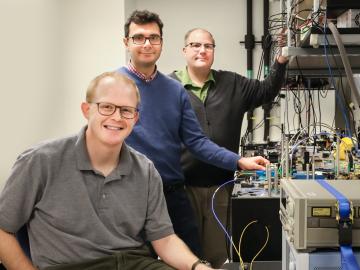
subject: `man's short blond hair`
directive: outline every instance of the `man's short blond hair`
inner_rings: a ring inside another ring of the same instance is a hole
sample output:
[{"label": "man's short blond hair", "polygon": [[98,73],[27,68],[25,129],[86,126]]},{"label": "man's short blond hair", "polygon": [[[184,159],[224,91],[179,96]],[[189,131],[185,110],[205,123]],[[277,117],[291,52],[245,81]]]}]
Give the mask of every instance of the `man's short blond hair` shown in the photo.
[{"label": "man's short blond hair", "polygon": [[105,78],[108,77],[112,78],[117,81],[123,83],[132,87],[135,91],[137,99],[137,106],[139,105],[140,101],[140,94],[138,88],[133,80],[122,74],[116,71],[112,71],[110,72],[105,72],[99,75],[92,80],[89,85],[87,89],[86,96],[86,102],[90,103],[94,101],[93,100],[95,93],[100,81]]}]

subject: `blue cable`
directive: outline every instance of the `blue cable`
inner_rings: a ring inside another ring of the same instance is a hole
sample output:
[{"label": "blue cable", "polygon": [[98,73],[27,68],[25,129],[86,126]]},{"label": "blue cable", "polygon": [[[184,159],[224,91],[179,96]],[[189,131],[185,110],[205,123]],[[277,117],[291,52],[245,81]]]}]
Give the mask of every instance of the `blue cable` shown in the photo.
[{"label": "blue cable", "polygon": [[217,221],[220,226],[225,233],[226,236],[230,242],[231,244],[232,242],[231,237],[224,226],[221,222],[217,216],[215,212],[214,206],[215,196],[219,189],[226,185],[230,183],[232,183],[236,181],[236,179],[234,179],[229,181],[228,181],[220,185],[214,192],[212,196],[212,200],[211,205],[212,212],[216,221]]},{"label": "blue cable", "polygon": [[[339,214],[342,219],[346,219],[350,217],[351,213],[351,204],[347,198],[340,192],[337,190],[326,181],[324,180],[316,180],[317,184],[318,183],[336,198],[337,201],[339,206]],[[352,249],[351,245],[346,245],[342,244],[344,245],[340,245],[341,259],[341,269],[348,270],[360,270],[360,268],[358,262],[357,262]],[[339,180],[337,181],[341,181],[343,180]]]}]

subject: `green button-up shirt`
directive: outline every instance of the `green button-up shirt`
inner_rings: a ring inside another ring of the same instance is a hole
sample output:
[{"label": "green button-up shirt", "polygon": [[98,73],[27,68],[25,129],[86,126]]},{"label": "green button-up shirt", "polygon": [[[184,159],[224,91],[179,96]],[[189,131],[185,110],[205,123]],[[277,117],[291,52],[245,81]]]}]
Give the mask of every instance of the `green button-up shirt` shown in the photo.
[{"label": "green button-up shirt", "polygon": [[198,86],[193,83],[188,73],[187,69],[183,70],[174,71],[176,75],[187,90],[191,90],[202,102],[204,102],[207,96],[208,90],[211,84],[216,82],[211,71],[209,75],[203,86],[201,87]]}]

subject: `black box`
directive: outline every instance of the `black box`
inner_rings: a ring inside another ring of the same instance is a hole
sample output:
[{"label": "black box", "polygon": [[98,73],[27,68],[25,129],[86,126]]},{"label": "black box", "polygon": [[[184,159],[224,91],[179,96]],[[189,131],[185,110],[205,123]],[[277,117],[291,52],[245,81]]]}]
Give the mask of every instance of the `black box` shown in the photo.
[{"label": "black box", "polygon": [[[252,224],[245,230],[241,242],[241,249],[240,251],[243,262],[250,262],[265,243],[267,236],[266,225],[269,231],[269,240],[262,252],[257,257],[254,261],[281,261],[282,251],[281,253],[282,237],[281,230],[282,226],[279,217],[280,200],[279,197],[253,196],[244,196],[232,197],[231,201],[232,205],[232,223],[231,227],[232,231],[232,239],[237,249],[239,250],[239,242],[241,234],[247,224],[257,219],[257,222]],[[239,257],[233,246],[232,254],[234,262],[239,262]]]}]

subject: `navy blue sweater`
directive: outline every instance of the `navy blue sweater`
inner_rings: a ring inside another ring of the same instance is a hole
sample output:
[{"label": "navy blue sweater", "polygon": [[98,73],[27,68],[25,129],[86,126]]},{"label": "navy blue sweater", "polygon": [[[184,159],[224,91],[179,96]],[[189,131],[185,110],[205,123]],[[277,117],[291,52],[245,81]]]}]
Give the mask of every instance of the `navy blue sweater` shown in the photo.
[{"label": "navy blue sweater", "polygon": [[162,178],[164,183],[170,183],[174,181],[184,180],[180,162],[182,142],[187,147],[189,151],[199,159],[210,164],[232,171],[237,170],[237,162],[240,157],[236,154],[216,145],[207,138],[202,131],[191,105],[188,95],[182,85],[177,81],[159,72],[152,81],[146,82],[131,72],[126,67],[118,68],[118,72],[125,74],[130,78],[134,80],[140,91],[141,103],[139,107],[140,117],[131,134],[126,140],[126,143],[138,151],[144,154],[153,161]]}]

